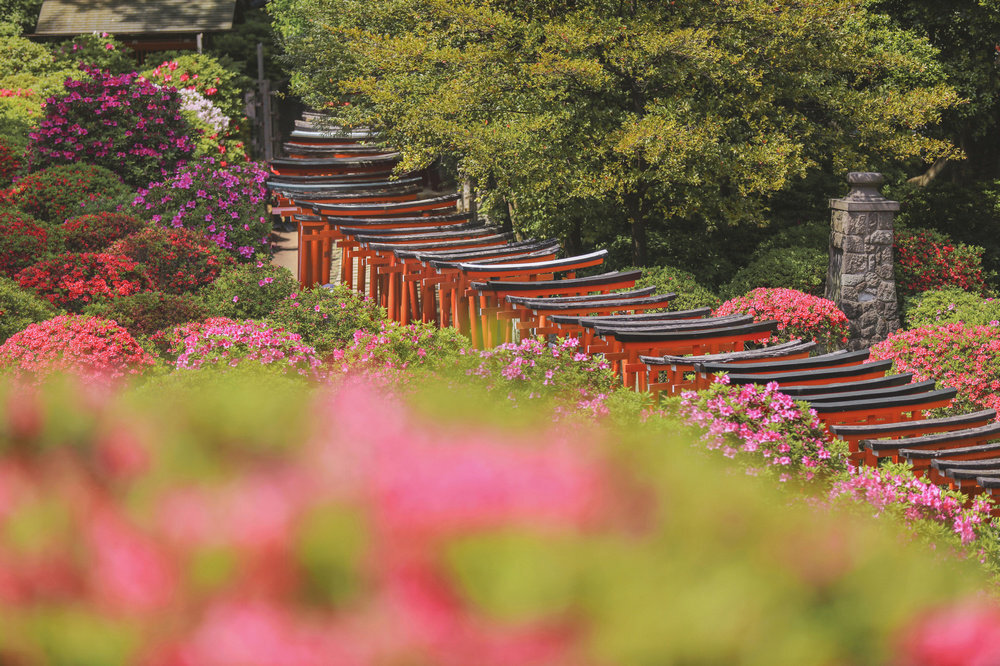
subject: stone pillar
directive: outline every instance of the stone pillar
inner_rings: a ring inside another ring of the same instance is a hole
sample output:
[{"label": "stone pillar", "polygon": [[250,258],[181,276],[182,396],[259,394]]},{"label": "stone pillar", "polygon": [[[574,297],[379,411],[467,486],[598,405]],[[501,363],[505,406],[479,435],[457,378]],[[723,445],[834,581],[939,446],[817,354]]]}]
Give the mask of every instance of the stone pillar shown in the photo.
[{"label": "stone pillar", "polygon": [[829,200],[832,211],[830,246],[830,259],[826,287],[826,298],[834,301],[850,320],[851,329],[849,349],[863,349],[881,340],[899,328],[893,264],[893,220],[900,203],[883,198],[877,187],[884,181],[881,174],[868,172],[852,172],[847,175],[851,188],[845,198]]}]

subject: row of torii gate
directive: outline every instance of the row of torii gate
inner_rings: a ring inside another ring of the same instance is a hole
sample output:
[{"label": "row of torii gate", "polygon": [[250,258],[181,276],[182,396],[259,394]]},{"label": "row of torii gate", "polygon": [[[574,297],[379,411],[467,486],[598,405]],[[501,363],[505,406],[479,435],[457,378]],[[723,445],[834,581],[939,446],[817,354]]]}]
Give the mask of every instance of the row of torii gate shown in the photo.
[{"label": "row of torii gate", "polygon": [[890,374],[890,361],[870,361],[868,350],[818,353],[814,342],[800,340],[748,350],[747,345],[766,342],[777,329],[778,321],[755,321],[748,315],[713,317],[709,308],[677,311],[668,310],[675,294],[634,287],[641,271],[600,271],[607,251],[564,257],[557,239],[521,239],[475,218],[458,192],[436,191],[428,172],[396,173],[400,153],[381,146],[373,132],[335,128],[320,114],[306,112],[284,146],[287,157],[272,160],[269,187],[276,197],[273,212],[291,220],[299,230],[299,281],[304,289],[335,280],[375,299],[396,323],[430,322],[459,329],[480,349],[525,336],[578,337],[582,352],[604,354],[627,387],[672,395],[708,386],[715,373],[726,372],[732,384],[777,382],[781,391],[811,404],[832,435],[847,440],[853,462],[875,464],[881,459],[909,460],[918,475],[971,494],[1000,493],[1000,427],[993,410],[940,418],[926,418],[926,412],[951,405],[956,389],[935,387],[934,382],[915,382],[910,374]]}]

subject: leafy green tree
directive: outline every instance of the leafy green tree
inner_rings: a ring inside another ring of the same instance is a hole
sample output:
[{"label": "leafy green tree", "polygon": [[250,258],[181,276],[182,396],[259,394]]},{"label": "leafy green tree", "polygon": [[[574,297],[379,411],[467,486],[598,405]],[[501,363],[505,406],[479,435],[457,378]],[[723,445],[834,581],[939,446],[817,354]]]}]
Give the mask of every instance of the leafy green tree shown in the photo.
[{"label": "leafy green tree", "polygon": [[457,171],[487,187],[483,203],[492,214],[510,214],[518,231],[585,240],[629,236],[634,262],[646,264],[651,236],[683,220],[708,228],[757,222],[766,211],[769,197],[818,169],[841,173],[849,168],[878,168],[890,161],[924,162],[960,154],[950,142],[926,132],[959,97],[933,59],[937,51],[925,40],[893,27],[884,16],[869,14],[859,2],[844,0],[718,0],[698,3],[628,0],[273,0],[269,5],[293,71],[293,89],[312,105],[329,110],[338,124],[371,126],[404,152],[403,169],[426,165],[440,155],[454,156]]},{"label": "leafy green tree", "polygon": [[[1000,177],[1000,166],[996,159],[1000,144],[1000,26],[1000,0],[868,0],[870,11],[886,14],[894,26],[921,36],[940,51],[937,58],[950,83],[966,102],[944,111],[937,133],[959,146],[968,158],[949,166],[949,170],[956,171],[965,179]],[[923,185],[940,172],[945,162],[940,161],[918,183]]]}]

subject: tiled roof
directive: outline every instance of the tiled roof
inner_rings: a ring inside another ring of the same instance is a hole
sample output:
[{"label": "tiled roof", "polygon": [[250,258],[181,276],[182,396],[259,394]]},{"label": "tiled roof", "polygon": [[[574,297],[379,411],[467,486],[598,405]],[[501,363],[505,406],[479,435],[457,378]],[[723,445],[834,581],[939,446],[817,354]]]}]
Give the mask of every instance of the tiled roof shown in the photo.
[{"label": "tiled roof", "polygon": [[236,0],[44,0],[35,31],[36,35],[75,35],[94,32],[106,32],[118,35],[169,33],[183,33],[231,30]]}]

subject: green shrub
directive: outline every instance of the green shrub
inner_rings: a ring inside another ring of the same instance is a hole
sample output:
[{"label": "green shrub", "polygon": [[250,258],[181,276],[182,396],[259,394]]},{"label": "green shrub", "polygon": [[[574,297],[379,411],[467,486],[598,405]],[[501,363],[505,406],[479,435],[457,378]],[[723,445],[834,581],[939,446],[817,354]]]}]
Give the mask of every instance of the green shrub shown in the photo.
[{"label": "green shrub", "polygon": [[275,266],[269,263],[267,257],[259,256],[256,261],[238,265],[222,272],[216,280],[202,291],[202,296],[211,316],[235,319],[265,319],[282,301],[298,291],[298,282],[288,269]]},{"label": "green shrub", "polygon": [[[9,202],[43,222],[58,226],[67,218],[82,214],[86,206],[108,204],[111,200],[130,194],[131,189],[120,180],[115,173],[103,167],[86,164],[67,164],[47,168],[33,173],[19,180],[6,197]],[[96,212],[91,209],[85,212]]]},{"label": "green shrub", "polygon": [[770,234],[757,247],[754,252],[753,259],[771,250],[779,248],[802,247],[827,252],[829,247],[830,233],[830,221],[814,221],[812,222],[805,222],[781,229]]},{"label": "green shrub", "polygon": [[[636,288],[651,287],[656,287],[658,293],[676,292],[678,296],[671,304],[671,310],[684,310],[705,307],[716,308],[720,302],[719,297],[707,288],[698,283],[694,275],[686,271],[668,266],[642,268],[643,274],[636,284]],[[627,268],[621,270],[636,270]]]},{"label": "green shrub", "polygon": [[386,316],[385,312],[373,301],[344,286],[340,285],[331,289],[319,288],[306,290],[282,300],[268,316],[267,321],[286,330],[300,335],[304,343],[314,347],[318,353],[325,355],[352,342],[354,332],[359,330],[377,332]]},{"label": "green shrub", "polygon": [[730,298],[742,296],[757,288],[781,288],[794,289],[816,296],[823,296],[828,265],[828,252],[804,247],[776,247],[760,254],[748,265],[736,273],[731,281],[721,289],[723,297]]},{"label": "green shrub", "polygon": [[21,270],[43,258],[53,244],[50,232],[40,223],[29,215],[20,211],[0,210],[0,274],[12,277]]},{"label": "green shrub", "polygon": [[38,297],[33,293],[24,289],[14,280],[4,277],[0,277],[0,342],[7,340],[10,336],[21,331],[29,325],[47,320],[57,315],[60,312],[47,301]]},{"label": "green shrub", "polygon": [[1000,300],[991,298],[984,299],[979,295],[965,291],[956,287],[926,291],[907,301],[906,316],[907,328],[913,328],[960,322],[970,325],[988,325],[997,326],[1000,319]]},{"label": "green shrub", "polygon": [[6,188],[11,186],[15,177],[20,175],[24,167],[24,154],[22,148],[14,144],[7,138],[0,134],[0,188]]},{"label": "green shrub", "polygon": [[208,309],[202,301],[195,296],[184,294],[169,294],[157,291],[134,294],[103,302],[92,303],[84,308],[83,313],[107,319],[113,320],[135,337],[151,335],[159,331],[172,328],[178,325],[190,322],[201,321],[208,317]]},{"label": "green shrub", "polygon": [[123,74],[135,70],[135,62],[132,57],[132,50],[109,34],[86,33],[54,45],[51,51],[55,64],[65,69],[81,67],[95,67],[116,74]]}]

